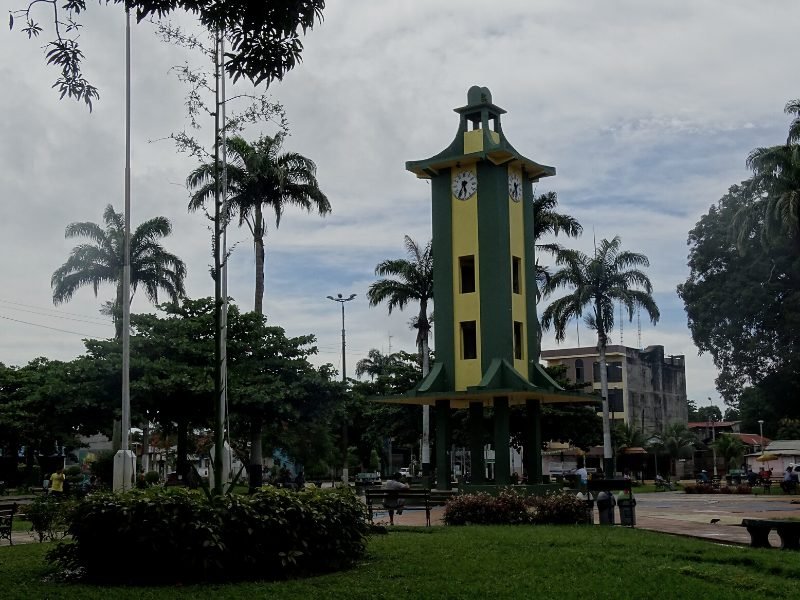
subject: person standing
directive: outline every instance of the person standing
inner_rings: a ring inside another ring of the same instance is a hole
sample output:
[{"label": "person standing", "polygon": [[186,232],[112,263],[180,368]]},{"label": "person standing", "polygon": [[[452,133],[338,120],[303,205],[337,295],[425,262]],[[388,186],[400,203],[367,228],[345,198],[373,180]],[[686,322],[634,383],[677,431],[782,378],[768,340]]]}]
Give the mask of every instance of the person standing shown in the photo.
[{"label": "person standing", "polygon": [[50,493],[55,494],[56,497],[63,497],[64,489],[65,476],[63,466],[50,476]]}]

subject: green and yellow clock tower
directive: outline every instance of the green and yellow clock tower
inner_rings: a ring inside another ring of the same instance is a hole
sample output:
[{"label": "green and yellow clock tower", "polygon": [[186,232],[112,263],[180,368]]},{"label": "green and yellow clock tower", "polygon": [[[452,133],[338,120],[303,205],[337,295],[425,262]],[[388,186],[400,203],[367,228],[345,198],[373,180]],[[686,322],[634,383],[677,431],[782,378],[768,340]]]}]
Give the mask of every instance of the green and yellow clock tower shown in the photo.
[{"label": "green and yellow clock tower", "polygon": [[408,394],[384,401],[435,405],[436,422],[436,457],[437,487],[444,489],[451,485],[448,458],[450,410],[470,410],[472,483],[481,483],[484,475],[483,426],[484,408],[492,407],[494,415],[495,482],[499,485],[510,483],[509,406],[523,405],[527,408],[528,432],[523,456],[530,482],[541,482],[541,453],[540,404],[551,402],[586,402],[586,397],[564,392],[539,365],[540,339],[536,302],[533,183],[555,174],[555,169],[521,155],[506,139],[500,120],[505,111],[494,104],[488,88],[475,86],[468,90],[467,105],[454,110],[459,116],[459,127],[455,138],[447,148],[429,159],[406,162],[406,169],[431,182],[434,273],[435,333],[436,361],[428,376]]}]

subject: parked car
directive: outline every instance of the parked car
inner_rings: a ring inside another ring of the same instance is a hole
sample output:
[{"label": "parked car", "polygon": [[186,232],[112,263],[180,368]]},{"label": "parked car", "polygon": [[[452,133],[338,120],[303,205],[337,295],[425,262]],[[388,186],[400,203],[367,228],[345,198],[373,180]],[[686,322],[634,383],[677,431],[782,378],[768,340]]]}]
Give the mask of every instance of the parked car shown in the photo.
[{"label": "parked car", "polygon": [[409,479],[413,477],[412,473],[408,467],[402,467],[404,468],[400,468],[399,472],[401,477],[404,477]]},{"label": "parked car", "polygon": [[355,482],[356,486],[365,486],[380,485],[382,484],[380,473],[376,472],[364,472],[355,474]]}]

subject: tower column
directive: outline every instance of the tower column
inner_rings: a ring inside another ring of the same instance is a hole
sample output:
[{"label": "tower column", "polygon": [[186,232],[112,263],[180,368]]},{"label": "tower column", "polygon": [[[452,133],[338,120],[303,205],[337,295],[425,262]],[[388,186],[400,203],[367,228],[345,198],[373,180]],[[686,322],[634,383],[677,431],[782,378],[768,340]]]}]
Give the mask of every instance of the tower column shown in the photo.
[{"label": "tower column", "polygon": [[469,409],[469,417],[471,468],[471,483],[476,484],[481,484],[485,482],[484,440],[484,425],[483,423],[484,411],[482,402],[470,402]]},{"label": "tower column", "polygon": [[541,406],[540,401],[529,399],[526,402],[526,412],[527,416],[526,433],[524,448],[524,456],[528,477],[528,484],[537,484],[542,482],[541,436]]},{"label": "tower column", "polygon": [[495,464],[494,469],[496,485],[509,485],[510,481],[510,445],[509,422],[509,402],[507,397],[496,397],[494,400],[494,430]]},{"label": "tower column", "polygon": [[436,489],[441,490],[449,490],[451,485],[450,482],[450,465],[447,454],[450,436],[450,401],[446,400],[436,400],[436,413],[435,417],[436,421]]}]

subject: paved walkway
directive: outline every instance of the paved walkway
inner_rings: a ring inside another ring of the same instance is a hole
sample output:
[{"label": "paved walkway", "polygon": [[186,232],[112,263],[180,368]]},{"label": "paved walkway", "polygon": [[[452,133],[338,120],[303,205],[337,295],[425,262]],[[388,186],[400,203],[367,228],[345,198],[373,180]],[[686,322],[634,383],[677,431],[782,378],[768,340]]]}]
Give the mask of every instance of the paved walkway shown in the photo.
[{"label": "paved walkway", "polygon": [[[796,496],[774,496],[770,497],[745,495],[688,495],[681,491],[653,493],[634,495],[637,501],[636,514],[636,524],[637,528],[716,541],[720,543],[750,545],[750,536],[740,524],[743,518],[800,518],[800,499]],[[425,511],[404,511],[402,515],[395,515],[395,526],[425,526]],[[443,508],[437,507],[432,510],[431,519],[433,525],[442,525]],[[388,525],[388,513],[376,512],[375,523]],[[772,544],[777,546],[781,542],[774,531],[770,538]],[[598,515],[595,510],[595,523]]]}]

